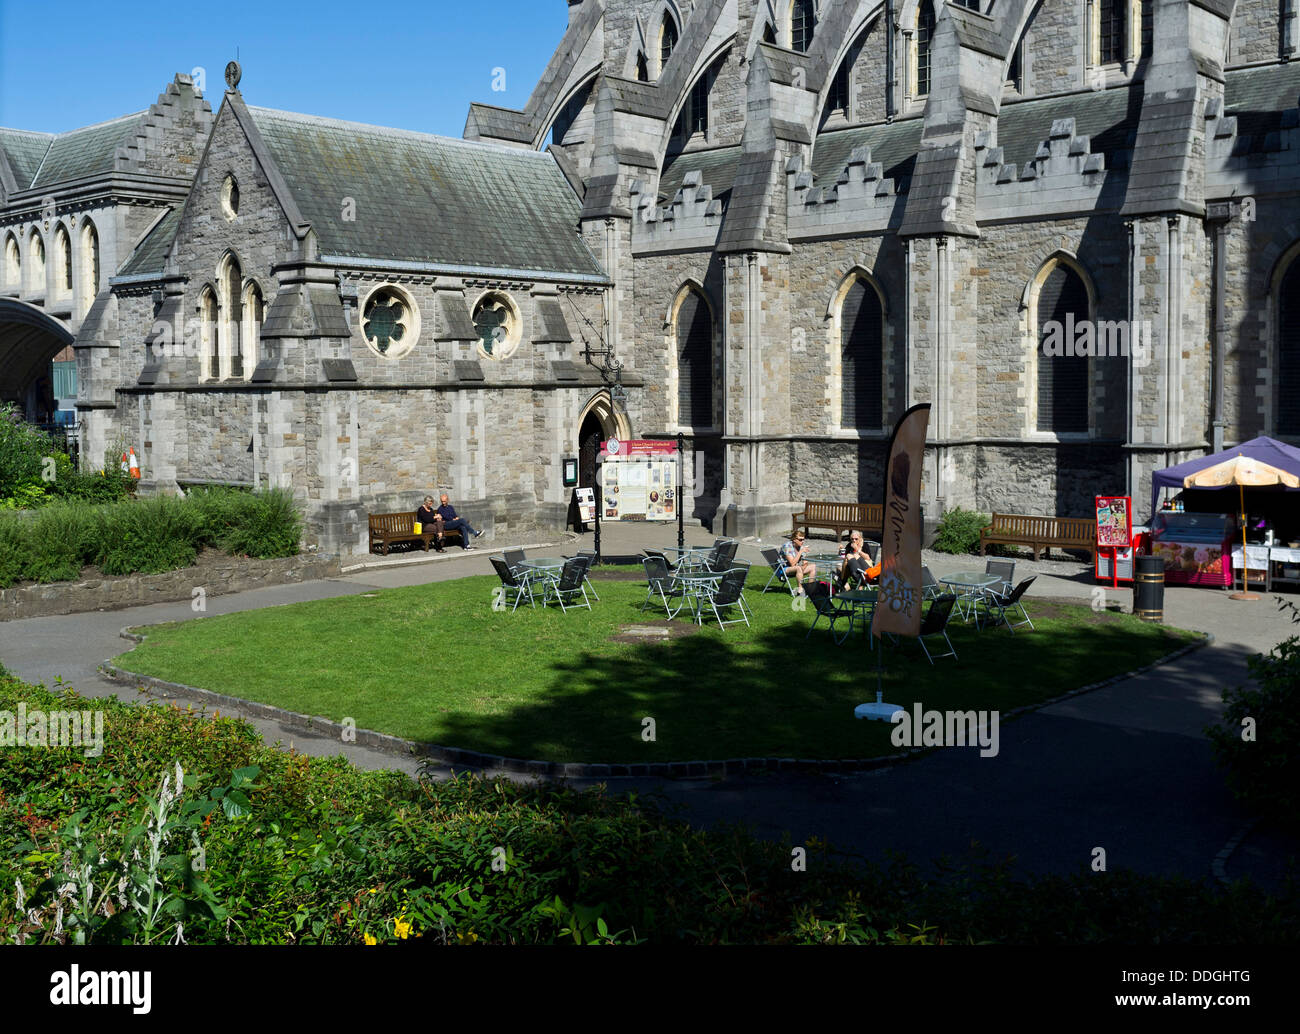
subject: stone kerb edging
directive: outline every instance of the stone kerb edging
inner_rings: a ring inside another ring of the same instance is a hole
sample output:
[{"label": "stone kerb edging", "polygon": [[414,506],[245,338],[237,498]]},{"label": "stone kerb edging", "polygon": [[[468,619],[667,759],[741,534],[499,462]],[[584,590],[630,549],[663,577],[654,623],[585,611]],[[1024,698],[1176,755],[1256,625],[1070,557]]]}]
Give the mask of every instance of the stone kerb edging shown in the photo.
[{"label": "stone kerb edging", "polygon": [[[818,773],[859,771],[894,766],[935,748],[921,747],[873,758],[829,760],[782,758],[740,758],[678,762],[630,763],[563,763],[498,756],[461,748],[411,741],[370,730],[351,729],[324,717],[310,716],[269,705],[134,673],[117,667],[109,659],[100,666],[100,672],[111,681],[143,687],[163,697],[174,696],[187,698],[231,712],[242,712],[308,731],[342,738],[345,729],[354,737],[349,742],[396,755],[412,755],[472,770],[495,770],[547,778],[582,778],[658,777],[681,778],[761,772],[793,772]],[[1061,694],[1048,700],[1007,711],[1002,718],[1011,718],[1136,677],[1213,643],[1213,634],[1203,633],[1201,638],[1145,666]],[[121,637],[140,644],[146,637],[122,628]]]},{"label": "stone kerb edging", "polygon": [[191,601],[194,588],[200,587],[211,597],[253,589],[340,576],[340,560],[334,555],[305,553],[290,557],[266,559],[230,556],[205,556],[202,565],[155,574],[137,574],[121,577],[102,576],[74,581],[11,587],[0,591],[0,621],[108,610],[158,603]]}]

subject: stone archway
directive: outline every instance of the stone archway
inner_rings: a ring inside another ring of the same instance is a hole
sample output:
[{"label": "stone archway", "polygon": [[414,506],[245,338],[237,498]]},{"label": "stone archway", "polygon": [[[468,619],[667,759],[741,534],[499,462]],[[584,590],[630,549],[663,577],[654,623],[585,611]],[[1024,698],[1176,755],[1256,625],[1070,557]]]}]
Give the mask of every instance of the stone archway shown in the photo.
[{"label": "stone archway", "polygon": [[46,422],[53,418],[42,408],[48,408],[52,393],[49,364],[59,352],[73,343],[74,336],[63,322],[50,316],[38,307],[12,298],[0,298],[0,403],[13,402],[19,405],[27,419],[37,422]]},{"label": "stone archway", "polygon": [[626,415],[611,406],[608,393],[602,391],[588,401],[579,418],[577,429],[577,441],[579,464],[579,487],[593,487],[596,482],[596,464],[601,443],[611,437],[625,439],[632,437]]}]

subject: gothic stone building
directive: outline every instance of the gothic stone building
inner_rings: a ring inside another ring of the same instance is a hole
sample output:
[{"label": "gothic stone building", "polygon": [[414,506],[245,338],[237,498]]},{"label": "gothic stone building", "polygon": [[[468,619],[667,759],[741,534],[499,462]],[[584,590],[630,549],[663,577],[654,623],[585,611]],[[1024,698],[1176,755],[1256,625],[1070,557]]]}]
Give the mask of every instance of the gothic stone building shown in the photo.
[{"label": "gothic stone building", "polygon": [[[492,531],[556,527],[567,509],[560,460],[580,454],[586,479],[601,437],[684,437],[695,458],[694,517],[745,534],[780,530],[803,499],[877,499],[892,422],[912,403],[932,403],[924,485],[929,517],[953,507],[1086,516],[1094,493],[1148,493],[1151,470],[1261,433],[1300,441],[1300,71],[1295,0],[569,0],[569,28],[523,111],[473,104],[462,141],[252,107],[233,83],[215,113],[182,74],[147,112],[58,136],[0,130],[0,397],[23,398],[44,363],[70,342],[79,362],[78,408],[86,453],[133,443],[150,482],[162,489],[210,482],[291,485],[307,507],[312,536],[327,548],[364,548],[365,512],[401,507],[440,487]],[[620,364],[626,404],[611,404],[609,369]]]}]

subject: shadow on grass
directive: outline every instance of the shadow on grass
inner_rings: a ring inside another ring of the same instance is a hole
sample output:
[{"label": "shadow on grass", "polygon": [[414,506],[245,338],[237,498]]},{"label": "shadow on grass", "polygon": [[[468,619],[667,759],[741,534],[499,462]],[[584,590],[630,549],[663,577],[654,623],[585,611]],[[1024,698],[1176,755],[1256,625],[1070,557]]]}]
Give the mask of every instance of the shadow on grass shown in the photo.
[{"label": "shadow on grass", "polygon": [[[842,646],[833,644],[823,619],[807,638],[811,609],[799,621],[762,629],[731,626],[721,633],[706,631],[677,640],[624,646],[611,654],[605,644],[547,664],[550,685],[533,699],[496,715],[452,713],[439,717],[438,742],[509,756],[548,760],[625,764],[747,757],[850,759],[897,753],[889,724],[854,720],[853,707],[876,697],[876,655],[859,629]],[[885,647],[880,683],[886,701],[908,708],[1003,711],[1048,700],[1070,690],[1146,665],[1188,642],[1130,620],[1077,608],[1065,617],[1043,617],[1036,632],[952,626],[949,633],[959,656],[928,663],[913,640]],[[634,605],[613,600],[604,606],[626,608],[628,624],[644,621]]]}]

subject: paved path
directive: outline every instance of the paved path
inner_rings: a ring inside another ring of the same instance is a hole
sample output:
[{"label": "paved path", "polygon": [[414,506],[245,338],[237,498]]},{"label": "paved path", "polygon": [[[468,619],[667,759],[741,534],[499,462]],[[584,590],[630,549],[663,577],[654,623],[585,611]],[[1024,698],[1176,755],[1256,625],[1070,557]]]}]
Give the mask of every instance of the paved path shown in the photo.
[{"label": "paved path", "polygon": [[[827,839],[841,848],[879,861],[895,849],[918,861],[946,854],[961,858],[976,841],[994,857],[1014,856],[1022,870],[1067,873],[1088,865],[1097,846],[1105,849],[1109,866],[1201,877],[1209,874],[1212,860],[1246,820],[1225,789],[1201,729],[1220,712],[1222,687],[1245,681],[1247,657],[1284,639],[1294,628],[1269,596],[1255,603],[1233,601],[1216,591],[1170,587],[1166,592],[1165,615],[1169,624],[1214,633],[1215,643],[1151,673],[1054,705],[1002,726],[999,756],[983,759],[975,749],[941,749],[911,763],[879,771],[837,776],[767,775],[720,781],[617,780],[616,786],[657,793],[697,824],[745,823],[764,836]],[[197,617],[187,602],[0,623],[0,661],[26,681],[53,683],[57,675],[89,697],[124,693],[98,676],[97,664],[123,650],[121,627]],[[466,554],[455,549],[433,559],[394,557],[321,581],[208,598],[207,614],[220,614],[486,573],[488,547]],[[344,754],[361,767],[391,767],[413,772],[414,762],[252,718],[268,742],[281,741],[309,754]],[[1227,873],[1277,885],[1285,856],[1297,846],[1266,829],[1255,829],[1228,859]],[[1033,595],[1093,599],[1091,572],[1071,561],[1018,562],[1017,577],[1038,573]],[[606,529],[603,551],[634,553],[644,546],[675,543],[676,528],[637,526]],[[972,565],[970,558],[926,556],[938,576]],[[746,543],[740,555],[761,564],[757,543]],[[534,547],[591,545],[589,534],[580,542],[527,543]],[[693,544],[710,542],[709,534],[696,528],[687,535]],[[1131,593],[1123,588],[1110,597],[1128,607]]]}]

